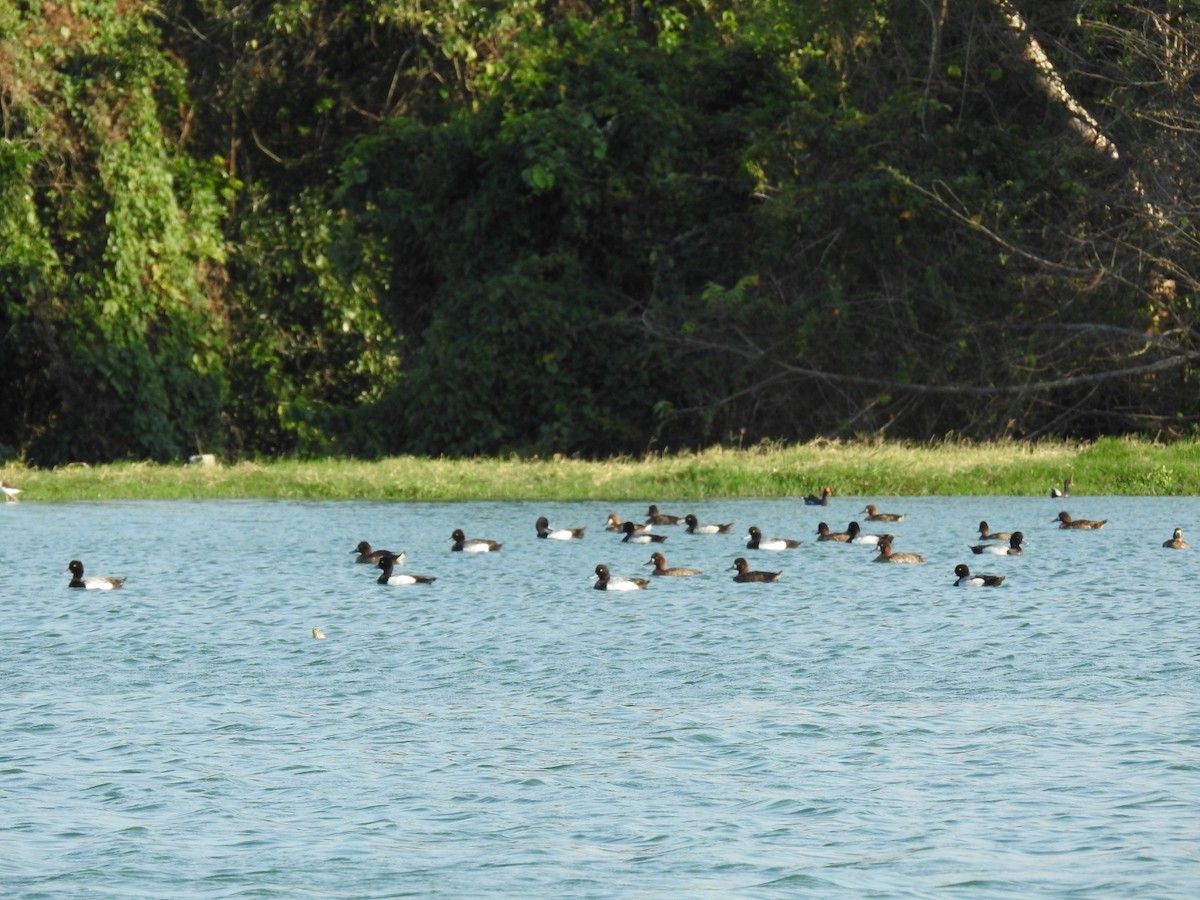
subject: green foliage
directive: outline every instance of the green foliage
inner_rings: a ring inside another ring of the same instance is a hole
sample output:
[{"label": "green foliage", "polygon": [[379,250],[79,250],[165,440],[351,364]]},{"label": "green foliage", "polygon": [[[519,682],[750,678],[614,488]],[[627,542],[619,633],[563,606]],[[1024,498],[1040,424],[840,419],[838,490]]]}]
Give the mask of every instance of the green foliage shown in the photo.
[{"label": "green foliage", "polygon": [[596,300],[572,259],[527,256],[495,276],[464,283],[455,288],[453,309],[436,319],[426,333],[424,346],[416,354],[403,390],[391,396],[381,407],[393,424],[384,447],[406,446],[413,452],[471,454],[515,450],[544,453],[605,446],[620,447],[637,438],[635,424],[621,420],[622,391],[636,391],[636,385],[621,384],[628,356],[619,347],[622,330],[595,317]]},{"label": "green foliage", "polygon": [[[1178,429],[1160,413],[1147,417],[1145,383],[1104,372],[1174,357],[1181,371],[1191,354],[1185,308],[1151,299],[1158,320],[1181,322],[1181,339],[1152,340],[1159,332],[1129,299],[1148,290],[1145,234],[1162,229],[1132,202],[1140,188],[1093,147],[1080,140],[1064,104],[1053,102],[1008,23],[986,2],[950,14],[941,25],[936,50],[945,65],[930,64],[929,17],[897,5],[882,19],[861,3],[857,29],[848,21],[818,23],[792,63],[805,91],[757,147],[753,163],[767,215],[793,240],[768,240],[754,270],[762,276],[751,291],[729,274],[715,280],[741,300],[718,308],[695,299],[674,307],[662,323],[680,350],[729,374],[713,389],[677,406],[715,437],[883,431],[914,437],[951,430],[970,435],[1069,433],[1087,436],[1147,426]],[[1176,378],[1155,379],[1173,400],[1163,406],[1172,420],[1182,400]],[[1157,265],[1178,273],[1183,246],[1175,242],[1171,262]],[[1182,283],[1173,278],[1158,290],[1159,299]]]},{"label": "green foliage", "polygon": [[328,256],[336,226],[328,205],[316,192],[300,193],[280,212],[254,189],[243,200],[244,211],[230,263],[230,326],[239,337],[226,362],[232,389],[228,410],[232,452],[263,454],[314,454],[337,448],[337,431],[345,426],[344,411],[377,400],[398,375],[398,330],[379,312],[375,286],[362,274],[338,275]]},{"label": "green foliage", "polygon": [[225,334],[210,293],[209,273],[221,263],[223,243],[218,232],[219,209],[204,171],[167,140],[161,109],[182,97],[182,72],[156,47],[156,33],[143,17],[144,7],[94,3],[72,13],[57,7],[8,20],[9,108],[4,119],[9,136],[3,151],[5,241],[0,250],[0,288],[4,298],[2,332],[14,351],[4,353],[5,386],[31,386],[27,391],[6,390],[20,413],[6,418],[5,433],[33,460],[48,462],[129,457],[167,459],[214,439],[216,416],[224,397],[220,354]]},{"label": "green foliage", "polygon": [[359,142],[343,170],[342,194],[353,229],[345,258],[377,269],[396,315],[422,327],[392,420],[403,423],[388,450],[461,453],[513,448],[545,452],[600,452],[640,448],[652,435],[651,409],[678,394],[680,379],[665,376],[663,350],[632,326],[646,309],[669,305],[730,271],[742,270],[753,255],[742,244],[753,230],[745,201],[753,186],[742,153],[764,114],[758,104],[777,104],[783,95],[778,69],[752,49],[679,48],[672,57],[627,36],[573,24],[527,44],[513,59],[512,79],[483,109],[434,128],[399,119],[377,136]]},{"label": "green foliage", "polygon": [[[165,457],[223,444],[231,455],[395,452],[585,454],[828,435],[1187,435],[1200,425],[1193,373],[1200,252],[1188,197],[1196,179],[1194,70],[1200,25],[1179,0],[1162,5],[1049,3],[1023,9],[1031,28],[1021,33],[993,0],[944,5],[865,0],[622,0],[490,2],[151,0],[0,4],[0,379],[12,410],[0,423],[0,455],[52,460]],[[1029,59],[1035,33],[1061,85]],[[1122,153],[1083,139],[1087,116]]]}]

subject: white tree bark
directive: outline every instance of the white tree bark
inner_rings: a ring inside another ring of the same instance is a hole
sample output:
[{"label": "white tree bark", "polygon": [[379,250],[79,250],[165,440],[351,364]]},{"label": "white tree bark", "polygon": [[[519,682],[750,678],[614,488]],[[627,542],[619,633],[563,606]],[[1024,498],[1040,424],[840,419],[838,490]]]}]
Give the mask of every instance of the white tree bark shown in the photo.
[{"label": "white tree bark", "polygon": [[1095,149],[1115,160],[1119,157],[1116,145],[1103,134],[1097,121],[1069,92],[1050,59],[1037,40],[1029,31],[1025,18],[1009,0],[995,0],[1011,29],[1019,35],[1024,47],[1024,56],[1038,71],[1038,80],[1048,96],[1065,107],[1070,114],[1072,127]]}]

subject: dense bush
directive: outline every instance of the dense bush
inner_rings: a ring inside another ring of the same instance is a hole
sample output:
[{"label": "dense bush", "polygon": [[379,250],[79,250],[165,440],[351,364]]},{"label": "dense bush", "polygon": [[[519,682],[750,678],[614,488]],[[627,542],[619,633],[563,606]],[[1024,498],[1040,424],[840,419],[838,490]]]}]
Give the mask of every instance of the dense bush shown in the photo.
[{"label": "dense bush", "polygon": [[158,33],[138,9],[122,12],[109,3],[79,4],[77,13],[58,5],[21,12],[9,4],[0,15],[0,32],[5,35],[2,73],[4,141],[0,143],[0,342],[0,376],[7,414],[0,418],[0,442],[38,463],[127,457],[168,459],[220,441],[218,416],[226,397],[222,361],[226,334],[220,310],[219,282],[210,276],[222,264],[224,249],[212,169],[184,153],[173,133],[174,110],[185,95],[185,72],[158,49]]},{"label": "dense bush", "polygon": [[946,5],[856,0],[828,4],[645,2],[390,3],[84,0],[0,8],[0,373],[9,413],[0,422],[0,453],[42,463],[127,457],[171,458],[203,448],[235,454],[564,452],[583,455],[830,434],[1016,436],[1190,433],[1200,412],[1192,382],[1193,318],[1200,247],[1190,209],[1200,24],[1175,0],[1154,6],[980,1]]}]

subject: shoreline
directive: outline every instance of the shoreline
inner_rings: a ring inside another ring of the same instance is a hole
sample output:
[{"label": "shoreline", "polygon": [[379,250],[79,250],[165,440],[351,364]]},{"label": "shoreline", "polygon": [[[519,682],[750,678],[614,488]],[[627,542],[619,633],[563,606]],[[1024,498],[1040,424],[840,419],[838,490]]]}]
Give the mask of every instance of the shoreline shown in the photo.
[{"label": "shoreline", "polygon": [[776,445],[595,460],[556,457],[466,459],[394,457],[370,461],[343,459],[244,461],[233,464],[199,465],[126,462],[41,469],[11,464],[0,467],[0,481],[22,488],[21,503],[148,499],[247,499],[429,501],[497,501],[676,500],[743,497],[800,498],[831,485],[835,496],[1048,496],[1051,488],[1072,477],[1077,495],[1200,496],[1200,440],[1163,444],[1134,438],[1104,438],[1094,442],[984,443],[944,442],[919,445],[887,442],[812,442],[801,445]]}]

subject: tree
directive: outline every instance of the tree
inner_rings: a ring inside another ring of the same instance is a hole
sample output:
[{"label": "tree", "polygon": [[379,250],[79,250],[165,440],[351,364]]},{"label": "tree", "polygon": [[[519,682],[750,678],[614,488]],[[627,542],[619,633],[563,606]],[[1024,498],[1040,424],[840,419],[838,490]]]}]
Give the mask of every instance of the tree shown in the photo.
[{"label": "tree", "polygon": [[211,170],[178,153],[169,136],[173,110],[183,95],[182,72],[157,46],[148,4],[90,5],[85,17],[63,6],[5,9],[0,15],[5,70],[0,89],[4,141],[0,146],[0,339],[4,344],[0,373],[9,412],[0,425],[0,443],[38,463],[130,457],[167,459],[215,440],[224,384],[220,359],[225,333],[215,291],[223,253]]},{"label": "tree", "polygon": [[642,310],[673,304],[728,271],[740,271],[757,244],[750,212],[755,182],[741,154],[757,128],[769,128],[785,91],[775,60],[747,44],[680,43],[667,53],[626,33],[568,19],[509,55],[511,77],[478,107],[434,128],[399,118],[359,143],[345,166],[341,196],[351,230],[347,257],[391,287],[383,300],[413,336],[397,401],[383,404],[393,428],[389,449],[428,452],[487,452],[501,448],[551,452],[610,452],[642,449],[654,433],[654,410],[674,405],[679,383],[656,341],[647,341],[638,324]]},{"label": "tree", "polygon": [[[738,375],[721,395],[699,395],[690,406],[729,433],[774,420],[767,432],[784,430],[789,413],[818,434],[885,430],[916,437],[948,431],[980,436],[1172,431],[1197,419],[1193,392],[1187,389],[1193,359],[1191,304],[1179,291],[1195,271],[1194,232],[1178,199],[1190,159],[1180,138],[1195,119],[1195,94],[1184,88],[1196,45],[1192,20],[1116,4],[1077,24],[1064,5],[1041,7],[1033,24],[1007,2],[926,5],[926,22],[900,3],[873,26],[865,18],[858,51],[846,58],[844,92],[813,95],[766,158],[764,194],[782,225],[797,233],[792,260],[764,266],[761,278],[714,290],[687,315],[651,320],[652,332],[694,356],[720,356]],[[1131,133],[1124,109],[1150,110]],[[789,172],[804,171],[810,184],[790,180]],[[815,116],[835,125],[804,128]],[[1043,20],[1062,28],[1030,32]],[[926,60],[917,52],[926,34]]]}]

